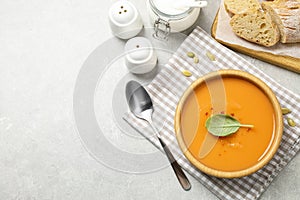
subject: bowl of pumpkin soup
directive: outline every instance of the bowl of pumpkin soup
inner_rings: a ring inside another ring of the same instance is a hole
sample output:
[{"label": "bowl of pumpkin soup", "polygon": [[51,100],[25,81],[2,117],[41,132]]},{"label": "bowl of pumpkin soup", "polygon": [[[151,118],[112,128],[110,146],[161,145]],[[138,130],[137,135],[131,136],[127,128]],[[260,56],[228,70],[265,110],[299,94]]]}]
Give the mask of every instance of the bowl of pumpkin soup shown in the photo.
[{"label": "bowl of pumpkin soup", "polygon": [[232,178],[245,176],[255,172],[268,163],[274,155],[279,147],[282,136],[283,126],[281,108],[275,95],[271,89],[260,79],[246,72],[235,70],[222,70],[210,73],[198,79],[189,86],[183,94],[178,104],[175,115],[175,130],[178,143],[186,158],[196,167],[204,173],[218,177],[227,178]]}]

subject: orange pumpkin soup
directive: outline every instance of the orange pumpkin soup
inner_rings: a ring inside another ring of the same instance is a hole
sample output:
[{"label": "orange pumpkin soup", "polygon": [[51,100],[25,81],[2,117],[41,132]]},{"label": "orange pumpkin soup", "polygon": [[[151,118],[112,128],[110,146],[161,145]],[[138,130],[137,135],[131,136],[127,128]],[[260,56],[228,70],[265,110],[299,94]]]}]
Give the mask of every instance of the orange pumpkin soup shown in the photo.
[{"label": "orange pumpkin soup", "polygon": [[[194,92],[188,96],[183,106],[180,118],[180,127],[183,140],[188,151],[200,162],[208,167],[218,170],[231,172],[246,169],[254,165],[263,158],[273,140],[274,134],[274,111],[270,101],[263,91],[254,84],[242,78],[232,77],[226,77],[210,79],[204,83],[199,85],[194,88]],[[242,124],[249,124],[254,125],[254,128],[240,128],[237,132],[225,137],[218,137],[214,136],[208,132],[205,126],[206,121],[212,114],[223,113],[232,116]]]}]

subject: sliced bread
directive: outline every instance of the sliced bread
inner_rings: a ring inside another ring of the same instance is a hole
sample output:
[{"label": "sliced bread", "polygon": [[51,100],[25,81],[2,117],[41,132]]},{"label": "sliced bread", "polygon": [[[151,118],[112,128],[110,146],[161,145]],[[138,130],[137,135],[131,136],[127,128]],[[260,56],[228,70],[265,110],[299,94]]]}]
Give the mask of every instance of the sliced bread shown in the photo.
[{"label": "sliced bread", "polygon": [[269,14],[261,10],[260,10],[251,9],[246,12],[241,14],[236,14],[231,18],[230,23],[231,26],[234,33],[240,37],[252,42],[265,46],[269,47],[274,45],[278,42],[280,38],[280,34],[278,28],[274,22],[272,20]]},{"label": "sliced bread", "polygon": [[232,16],[236,14],[241,14],[247,12],[247,10],[252,9],[257,10],[261,9],[261,6],[258,0],[224,0],[224,5],[227,12]]},{"label": "sliced bread", "polygon": [[279,28],[281,37],[280,41],[283,43],[293,43],[300,42],[300,0],[276,0],[272,2],[263,2],[262,5],[263,9],[270,14],[272,18],[275,22]]}]

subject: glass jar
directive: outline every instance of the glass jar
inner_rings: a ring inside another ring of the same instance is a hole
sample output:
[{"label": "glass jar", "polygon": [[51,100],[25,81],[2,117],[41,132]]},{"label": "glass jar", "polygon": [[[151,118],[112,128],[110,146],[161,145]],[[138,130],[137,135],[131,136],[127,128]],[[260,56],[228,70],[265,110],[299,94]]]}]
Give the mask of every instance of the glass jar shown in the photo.
[{"label": "glass jar", "polygon": [[151,23],[154,25],[154,31],[155,29],[154,37],[161,39],[167,39],[170,32],[181,32],[187,29],[193,25],[197,19],[199,15],[201,8],[199,7],[195,8],[191,8],[187,7],[179,9],[175,7],[176,3],[185,1],[183,0],[148,0],[147,3]]}]

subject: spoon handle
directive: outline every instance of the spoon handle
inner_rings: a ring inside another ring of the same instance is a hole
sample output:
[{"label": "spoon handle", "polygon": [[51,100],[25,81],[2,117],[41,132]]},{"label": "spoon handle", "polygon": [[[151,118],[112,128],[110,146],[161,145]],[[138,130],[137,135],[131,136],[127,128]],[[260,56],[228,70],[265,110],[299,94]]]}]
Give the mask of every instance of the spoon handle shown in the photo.
[{"label": "spoon handle", "polygon": [[189,181],[186,176],[181,167],[174,158],[172,154],[167,146],[159,136],[158,138],[163,148],[170,163],[175,173],[177,178],[181,185],[183,189],[187,191],[191,189],[191,185]]},{"label": "spoon handle", "polygon": [[149,123],[156,135],[160,143],[163,148],[170,163],[174,171],[177,178],[183,189],[187,191],[191,189],[191,185],[188,179],[183,171],[181,167],[175,159],[168,147],[161,138],[160,134],[154,125],[152,119],[151,114],[152,116],[152,110],[148,111],[144,111],[144,119],[149,122]]}]

